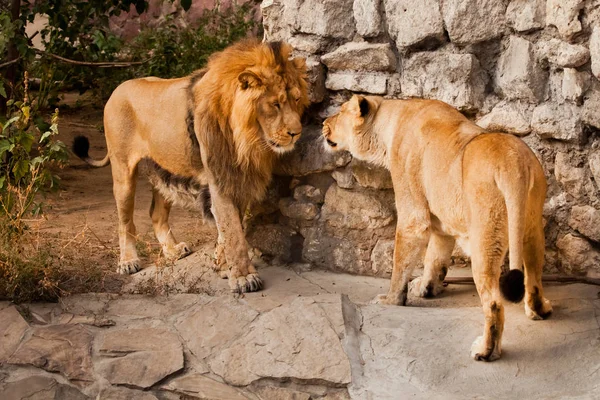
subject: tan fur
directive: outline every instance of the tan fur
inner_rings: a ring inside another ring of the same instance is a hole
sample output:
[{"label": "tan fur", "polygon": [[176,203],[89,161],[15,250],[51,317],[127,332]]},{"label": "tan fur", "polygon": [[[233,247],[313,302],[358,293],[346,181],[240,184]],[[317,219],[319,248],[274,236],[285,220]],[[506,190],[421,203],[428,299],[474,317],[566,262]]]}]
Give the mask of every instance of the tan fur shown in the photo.
[{"label": "tan fur", "polygon": [[256,291],[263,285],[248,257],[247,246],[240,219],[248,204],[262,198],[271,178],[273,161],[278,154],[291,150],[300,136],[302,128],[300,118],[308,102],[304,59],[289,60],[291,49],[288,45],[279,43],[261,43],[256,40],[244,40],[210,57],[207,68],[184,78],[174,79],[144,78],[124,82],[114,92],[105,107],[104,121],[108,151],[114,180],[114,191],[119,217],[120,262],[119,273],[131,273],[138,270],[139,262],[135,247],[135,227],[132,220],[136,177],[139,162],[150,158],[152,181],[155,187],[152,215],[155,232],[166,253],[177,258],[189,252],[189,246],[175,241],[168,224],[168,216],[171,203],[179,198],[185,203],[192,203],[201,193],[210,191],[212,210],[219,233],[219,245],[223,246],[226,263],[221,263],[228,273],[232,291]]},{"label": "tan fur", "polygon": [[501,265],[510,246],[510,269],[521,269],[525,264],[525,312],[531,319],[539,319],[548,315],[552,309],[548,300],[544,299],[541,276],[544,259],[543,205],[546,193],[546,182],[542,167],[533,153],[520,139],[507,134],[486,132],[447,104],[432,100],[384,100],[379,97],[355,96],[342,106],[340,113],[327,119],[324,124],[323,132],[328,149],[350,151],[354,157],[384,166],[390,170],[394,187],[397,212],[397,223],[392,278],[388,294],[378,296],[377,303],[405,305],[412,267],[424,262],[424,275],[411,283],[413,292],[422,297],[440,294],[455,241],[471,256],[473,274],[485,315],[484,335],[475,342],[471,354],[477,360],[494,360],[500,356],[504,314],[499,284]]}]

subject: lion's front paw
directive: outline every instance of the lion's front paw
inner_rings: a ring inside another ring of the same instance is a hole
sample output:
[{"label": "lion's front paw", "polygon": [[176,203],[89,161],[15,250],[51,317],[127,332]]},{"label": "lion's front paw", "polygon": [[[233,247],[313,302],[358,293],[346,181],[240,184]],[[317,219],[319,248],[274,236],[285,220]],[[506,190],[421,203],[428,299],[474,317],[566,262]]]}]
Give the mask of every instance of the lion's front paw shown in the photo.
[{"label": "lion's front paw", "polygon": [[251,273],[245,276],[233,277],[229,276],[229,285],[233,293],[238,293],[254,292],[263,289],[263,283],[261,279],[257,273]]},{"label": "lion's front paw", "polygon": [[401,294],[400,298],[396,299],[392,298],[385,294],[380,294],[375,297],[371,302],[371,304],[390,305],[405,305],[406,303],[406,293],[402,293],[404,294]]},{"label": "lion's front paw", "polygon": [[191,254],[191,248],[186,242],[181,242],[176,245],[172,247],[164,247],[163,250],[166,258],[174,260],[180,259],[185,257]]},{"label": "lion's front paw", "polygon": [[471,356],[474,360],[479,361],[493,361],[499,359],[501,354],[498,344],[494,345],[492,348],[488,348],[484,340],[483,336],[479,336],[473,343],[471,349]]},{"label": "lion's front paw", "polygon": [[138,258],[134,260],[121,262],[118,264],[117,273],[126,275],[128,274],[132,274],[137,272],[141,269],[140,265],[140,261]]},{"label": "lion's front paw", "polygon": [[409,287],[410,292],[415,296],[424,298],[433,297],[443,292],[444,288],[442,281],[436,280],[424,281],[423,277],[418,277],[410,282]]}]

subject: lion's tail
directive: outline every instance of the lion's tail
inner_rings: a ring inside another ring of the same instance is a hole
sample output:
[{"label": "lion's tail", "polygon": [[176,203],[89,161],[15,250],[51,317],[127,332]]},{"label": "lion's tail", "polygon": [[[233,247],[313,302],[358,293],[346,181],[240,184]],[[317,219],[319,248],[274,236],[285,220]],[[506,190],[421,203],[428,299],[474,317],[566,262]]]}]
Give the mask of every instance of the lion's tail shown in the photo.
[{"label": "lion's tail", "polygon": [[101,160],[96,160],[90,157],[88,153],[89,151],[89,141],[87,137],[83,136],[78,136],[74,138],[72,146],[72,152],[85,162],[90,165],[94,167],[103,167],[107,166],[110,162],[109,153]]},{"label": "lion's tail", "polygon": [[501,277],[500,283],[500,287],[503,297],[507,300],[516,303],[520,302],[523,298],[525,293],[523,266],[523,250],[526,215],[528,194],[531,188],[533,176],[530,172],[526,165],[521,162],[516,161],[518,172],[513,168],[508,168],[503,179],[499,180],[499,187],[504,196],[507,211],[508,227],[509,259],[509,272]]}]

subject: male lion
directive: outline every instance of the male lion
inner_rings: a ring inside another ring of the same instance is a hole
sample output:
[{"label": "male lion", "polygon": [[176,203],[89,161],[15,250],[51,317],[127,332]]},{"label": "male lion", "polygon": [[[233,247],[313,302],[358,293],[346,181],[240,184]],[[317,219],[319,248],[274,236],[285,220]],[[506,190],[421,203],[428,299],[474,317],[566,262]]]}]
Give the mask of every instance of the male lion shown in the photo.
[{"label": "male lion", "polygon": [[273,162],[277,155],[291,150],[302,133],[301,116],[308,103],[305,61],[300,58],[289,60],[291,46],[279,42],[261,43],[256,40],[244,40],[210,57],[207,68],[180,79],[141,78],[124,82],[113,93],[105,106],[104,123],[108,153],[101,162],[88,157],[89,141],[84,137],[77,137],[73,146],[74,153],[92,166],[101,167],[112,164],[113,188],[118,210],[120,257],[118,272],[125,274],[137,272],[140,267],[136,250],[135,229],[133,221],[134,196],[138,166],[142,160],[148,165],[154,190],[150,213],[154,230],[166,256],[178,258],[190,252],[188,244],[176,242],[168,223],[169,212],[173,202],[202,205],[207,216],[212,211],[218,228],[217,268],[229,278],[230,289],[239,292],[256,291],[262,287],[262,282],[250,260],[240,217],[250,203],[262,198],[271,179]]},{"label": "male lion", "polygon": [[[441,292],[455,241],[471,256],[473,274],[485,315],[484,334],[473,343],[471,354],[475,360],[494,360],[500,357],[504,318],[504,310],[500,293],[509,301],[518,302],[525,296],[525,314],[535,320],[547,317],[552,311],[550,302],[544,298],[541,279],[544,256],[544,238],[542,214],[546,190],[546,183],[542,167],[531,150],[517,137],[500,133],[488,133],[470,121],[452,107],[440,101],[416,99],[406,100],[385,100],[379,97],[355,96],[341,107],[340,113],[324,121],[323,134],[329,149],[348,150],[355,157],[390,169],[394,188],[397,216],[393,270],[388,294],[378,296],[376,302],[384,304],[405,305],[412,266],[423,261],[425,269],[423,276],[412,283],[411,291],[422,297],[432,296]],[[510,270],[500,285],[501,266],[508,249]],[[524,262],[525,275],[520,271]]]}]

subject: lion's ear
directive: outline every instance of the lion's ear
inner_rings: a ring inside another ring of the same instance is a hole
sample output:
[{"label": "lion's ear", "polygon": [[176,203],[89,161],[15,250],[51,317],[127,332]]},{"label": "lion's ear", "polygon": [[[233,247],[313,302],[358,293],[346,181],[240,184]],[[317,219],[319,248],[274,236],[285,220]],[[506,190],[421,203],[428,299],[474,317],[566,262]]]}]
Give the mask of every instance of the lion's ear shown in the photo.
[{"label": "lion's ear", "polygon": [[261,86],[263,83],[260,77],[252,71],[246,70],[238,75],[238,79],[240,83],[243,90],[250,88]]},{"label": "lion's ear", "polygon": [[365,118],[369,114],[370,110],[370,105],[368,101],[364,96],[358,95],[354,95],[349,102],[349,110],[357,117]]},{"label": "lion's ear", "polygon": [[301,57],[297,57],[293,59],[292,62],[296,69],[298,69],[304,71],[306,70],[306,59]]}]

